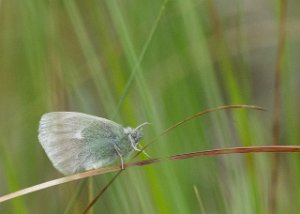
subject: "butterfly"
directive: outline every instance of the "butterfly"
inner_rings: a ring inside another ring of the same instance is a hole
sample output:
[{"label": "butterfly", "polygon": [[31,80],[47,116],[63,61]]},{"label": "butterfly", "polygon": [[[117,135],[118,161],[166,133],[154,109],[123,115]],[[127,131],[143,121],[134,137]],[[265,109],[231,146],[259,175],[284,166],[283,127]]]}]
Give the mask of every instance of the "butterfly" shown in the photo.
[{"label": "butterfly", "polygon": [[124,168],[124,159],[129,158],[134,151],[142,151],[138,148],[137,148],[139,141],[143,136],[142,129],[143,126],[149,124],[148,122],[142,124],[135,128],[127,127],[125,128],[121,125],[108,119],[77,112],[51,112],[43,115],[40,120],[38,137],[39,141],[55,168],[65,175],[75,174],[76,173],[99,168],[110,164],[120,158],[122,168]]}]

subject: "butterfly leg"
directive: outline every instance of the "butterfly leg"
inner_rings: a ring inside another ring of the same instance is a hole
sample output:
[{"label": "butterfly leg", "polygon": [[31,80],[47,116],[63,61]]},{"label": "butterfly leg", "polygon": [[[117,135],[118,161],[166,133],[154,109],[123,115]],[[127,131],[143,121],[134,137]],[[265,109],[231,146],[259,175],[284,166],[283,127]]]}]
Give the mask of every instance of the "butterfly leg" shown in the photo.
[{"label": "butterfly leg", "polygon": [[129,138],[132,146],[134,150],[139,151],[141,151],[139,148],[138,149],[134,143],[135,142],[131,135],[129,135]]},{"label": "butterfly leg", "polygon": [[143,153],[149,158],[151,158],[150,155],[148,155],[143,149],[142,152]]},{"label": "butterfly leg", "polygon": [[132,146],[135,151],[140,151],[144,153],[149,159],[150,157],[145,151],[138,148],[137,147],[134,143],[134,142],[133,138],[129,135],[129,138]]},{"label": "butterfly leg", "polygon": [[114,148],[118,155],[119,155],[121,162],[121,168],[124,169],[124,164],[122,155],[119,147],[115,144],[114,143]]},{"label": "butterfly leg", "polygon": [[140,149],[140,152],[141,150],[143,154],[144,154],[149,158],[151,158],[150,155],[147,154],[144,150]]}]

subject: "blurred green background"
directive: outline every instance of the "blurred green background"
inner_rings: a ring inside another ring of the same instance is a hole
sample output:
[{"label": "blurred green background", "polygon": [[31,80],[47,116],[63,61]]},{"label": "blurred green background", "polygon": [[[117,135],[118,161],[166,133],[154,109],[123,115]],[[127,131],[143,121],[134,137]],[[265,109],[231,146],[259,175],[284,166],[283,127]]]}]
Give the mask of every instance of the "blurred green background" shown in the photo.
[{"label": "blurred green background", "polygon": [[[278,1],[168,0],[144,0],[36,1],[13,1],[0,1],[0,169],[0,195],[63,176],[51,165],[37,139],[37,130],[40,117],[43,113],[53,111],[77,111],[100,116],[113,120],[125,126],[136,126],[146,120],[154,125],[144,128],[145,135],[142,144],[148,142],[169,126],[189,115],[220,105],[253,104],[268,108],[268,112],[241,110],[231,110],[214,113],[194,120],[174,130],[146,150],[153,157],[165,157],[170,155],[209,149],[235,146],[272,145],[271,134],[276,57],[278,46],[278,20],[281,7]],[[267,213],[271,183],[272,154],[254,154],[250,155],[227,155],[215,157],[204,157],[178,161],[172,161],[136,168],[130,168],[119,177],[92,209],[97,213]],[[0,204],[0,213],[81,213],[91,199],[112,178],[114,172],[81,181],[77,181],[47,189]],[[300,136],[299,95],[300,1],[289,1],[287,13],[286,40],[282,81],[282,103],[281,144],[298,145]],[[276,209],[278,213],[295,213],[300,210],[299,154],[283,154],[278,165],[278,190],[276,194]]]}]

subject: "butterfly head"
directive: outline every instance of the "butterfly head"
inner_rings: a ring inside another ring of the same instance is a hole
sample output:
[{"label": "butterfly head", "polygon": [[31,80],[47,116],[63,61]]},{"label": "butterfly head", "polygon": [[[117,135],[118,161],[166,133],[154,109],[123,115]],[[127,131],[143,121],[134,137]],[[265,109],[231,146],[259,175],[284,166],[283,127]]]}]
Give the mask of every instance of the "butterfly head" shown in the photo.
[{"label": "butterfly head", "polygon": [[137,144],[139,140],[143,137],[142,128],[143,126],[151,124],[147,122],[145,123],[144,123],[135,128],[131,128],[129,127],[125,129],[125,131],[128,135],[131,140],[132,138],[133,143],[136,144]]}]

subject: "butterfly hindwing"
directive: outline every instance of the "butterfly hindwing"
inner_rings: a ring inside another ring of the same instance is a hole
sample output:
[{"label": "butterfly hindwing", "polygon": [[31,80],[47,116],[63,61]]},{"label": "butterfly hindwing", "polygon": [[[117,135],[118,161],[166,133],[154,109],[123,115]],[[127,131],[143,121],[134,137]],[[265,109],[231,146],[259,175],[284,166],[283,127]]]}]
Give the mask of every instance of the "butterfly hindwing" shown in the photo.
[{"label": "butterfly hindwing", "polygon": [[124,128],[120,125],[112,121],[103,118],[75,112],[52,112],[43,115],[39,127],[39,140],[51,161],[56,168],[64,174],[70,174],[96,168],[106,165],[118,158],[118,154],[115,150],[114,144],[125,138]]}]

